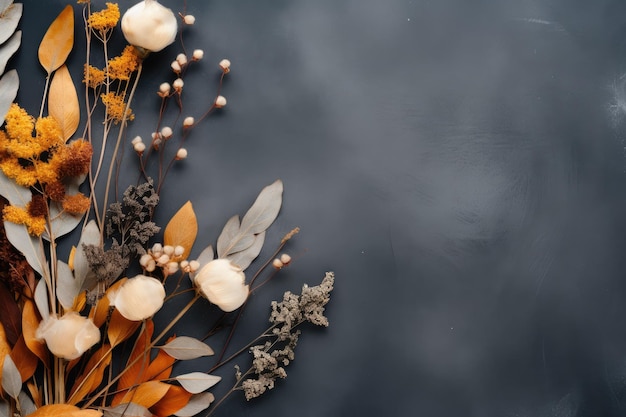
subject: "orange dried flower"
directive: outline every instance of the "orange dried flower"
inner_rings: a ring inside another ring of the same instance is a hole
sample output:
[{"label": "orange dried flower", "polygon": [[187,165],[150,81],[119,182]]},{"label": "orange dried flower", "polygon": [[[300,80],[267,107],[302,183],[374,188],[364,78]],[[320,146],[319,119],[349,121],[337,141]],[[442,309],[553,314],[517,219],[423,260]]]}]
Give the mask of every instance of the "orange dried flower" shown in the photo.
[{"label": "orange dried flower", "polygon": [[93,66],[85,64],[84,69],[84,74],[83,83],[86,83],[90,88],[95,89],[101,85],[104,84],[106,76],[105,75],[105,71]]},{"label": "orange dried flower", "polygon": [[48,209],[46,199],[42,195],[38,194],[33,194],[31,201],[27,205],[27,210],[28,214],[32,217],[43,217],[47,215]]},{"label": "orange dried flower", "polygon": [[3,210],[3,215],[4,221],[6,221],[17,224],[21,224],[27,226],[28,233],[32,235],[39,236],[45,231],[46,221],[44,217],[33,217],[23,208],[12,206],[6,206]]},{"label": "orange dried flower", "polygon": [[66,196],[62,203],[63,209],[67,212],[71,214],[83,214],[89,209],[90,203],[89,198],[84,195],[79,193],[79,194],[69,196]]},{"label": "orange dried flower", "polygon": [[129,80],[131,75],[138,67],[140,59],[137,54],[137,50],[133,46],[127,45],[120,55],[109,60],[108,67],[109,76],[111,79],[124,80]]},{"label": "orange dried flower", "polygon": [[61,178],[77,177],[88,172],[93,152],[92,145],[88,142],[81,139],[73,142],[67,147],[66,147],[59,153],[59,164],[58,173]]},{"label": "orange dried flower", "polygon": [[90,14],[87,21],[88,25],[93,29],[98,31],[102,33],[106,32],[115,27],[120,18],[120,13],[118,5],[115,3],[106,3],[106,8],[98,12],[94,12]]},{"label": "orange dried flower", "polygon": [[[103,104],[107,107],[107,111],[109,119],[113,120],[115,124],[120,123],[123,119],[124,111],[126,107],[126,103],[124,101],[124,97],[112,92],[100,95]],[[126,117],[127,120],[134,120],[134,115],[129,107]]]},{"label": "orange dried flower", "polygon": [[65,186],[59,181],[47,183],[45,187],[45,193],[51,200],[59,202],[64,200],[65,196]]}]

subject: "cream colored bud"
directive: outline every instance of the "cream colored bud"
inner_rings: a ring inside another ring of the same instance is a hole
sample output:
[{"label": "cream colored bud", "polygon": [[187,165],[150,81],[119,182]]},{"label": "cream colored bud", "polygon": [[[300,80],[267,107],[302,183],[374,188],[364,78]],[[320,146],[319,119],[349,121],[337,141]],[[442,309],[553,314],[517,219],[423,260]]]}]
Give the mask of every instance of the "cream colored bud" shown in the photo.
[{"label": "cream colored bud", "polygon": [[131,143],[134,145],[137,143],[141,143],[142,142],[142,138],[140,136],[136,136],[132,141]]},{"label": "cream colored bud", "polygon": [[153,132],[151,133],[151,137],[154,141],[155,140],[160,137],[159,133],[157,132]]},{"label": "cream colored bud", "polygon": [[230,60],[226,59],[222,59],[219,63],[219,66],[225,74],[230,72],[230,67],[231,63]]},{"label": "cream colored bud", "polygon": [[168,95],[170,92],[171,87],[169,83],[165,82],[159,85],[159,92],[165,95]]},{"label": "cream colored bud", "polygon": [[275,269],[281,269],[284,265],[282,261],[279,259],[277,258],[273,260],[272,264]]},{"label": "cream colored bud", "polygon": [[183,122],[183,127],[187,128],[192,126],[195,122],[195,120],[193,117],[189,116],[190,117],[186,117]]},{"label": "cream colored bud", "polygon": [[163,248],[162,244],[158,243],[156,243],[152,246],[151,250],[153,254],[153,255],[157,257],[161,255],[163,251]]},{"label": "cream colored bud", "polygon": [[76,359],[100,340],[100,332],[91,319],[82,316],[75,312],[68,312],[60,318],[51,316],[41,322],[36,331],[36,338],[45,341],[48,348],[53,355],[68,360]]},{"label": "cream colored bud", "polygon": [[216,259],[203,266],[193,278],[195,284],[202,295],[225,312],[230,312],[235,310],[241,306],[247,299],[249,292],[249,286],[245,284],[245,275],[240,267],[226,259]]},{"label": "cream colored bud", "polygon": [[204,53],[205,52],[201,49],[195,49],[192,56],[193,60],[198,61],[202,59],[203,59]]},{"label": "cream colored bud", "polygon": [[179,263],[181,269],[185,270],[185,272],[189,272],[189,261],[185,260],[184,260]]},{"label": "cream colored bud", "polygon": [[160,266],[166,265],[170,260],[170,256],[166,254],[162,254],[158,259],[156,259],[157,264]]},{"label": "cream colored bud", "polygon": [[154,259],[150,259],[148,262],[147,266],[146,264],[145,270],[148,272],[154,272],[156,268],[156,263]]},{"label": "cream colored bud", "polygon": [[177,74],[181,74],[180,73],[182,70],[181,66],[179,62],[175,60],[170,64],[171,69]]},{"label": "cream colored bud", "polygon": [[217,108],[221,108],[227,105],[227,101],[225,97],[220,95],[220,96],[217,97],[215,101],[215,107]]},{"label": "cream colored bud", "polygon": [[200,264],[197,260],[193,260],[189,262],[189,264],[190,272],[194,272],[198,270],[200,268]]},{"label": "cream colored bud", "polygon": [[153,259],[151,255],[146,253],[141,256],[139,262],[141,266],[145,268],[149,263]]},{"label": "cream colored bud", "polygon": [[129,8],[124,14],[121,20],[121,28],[126,39],[130,44],[152,52],[157,52],[174,42],[178,29],[178,24],[177,19],[173,12],[168,8],[164,7],[155,0],[144,0]]},{"label": "cream colored bud", "polygon": [[188,60],[186,55],[182,53],[181,53],[177,55],[176,60],[181,67],[187,64]]},{"label": "cream colored bud", "polygon": [[176,91],[180,91],[183,87],[184,86],[184,82],[181,78],[177,78],[173,83],[173,86]]},{"label": "cream colored bud", "polygon": [[184,23],[188,25],[193,25],[195,22],[195,16],[191,15],[185,15],[183,19]]},{"label": "cream colored bud", "polygon": [[171,245],[165,245],[163,248],[163,252],[167,255],[171,257],[174,253],[175,248]]},{"label": "cream colored bud", "polygon": [[291,256],[285,253],[283,253],[280,257],[281,262],[285,265],[288,265],[291,261]]},{"label": "cream colored bud", "polygon": [[173,130],[169,126],[165,126],[167,127],[162,128],[161,133],[160,131],[162,137],[165,139],[169,139],[173,134]]},{"label": "cream colored bud", "polygon": [[126,319],[133,321],[138,321],[143,320],[152,316],[162,307],[165,296],[165,290],[163,284],[157,279],[143,275],[138,275],[133,278],[126,280],[117,291],[112,292],[109,296],[110,305],[115,307]]},{"label": "cream colored bud", "polygon": [[188,151],[184,148],[181,148],[177,151],[176,156],[176,160],[181,160],[186,159],[188,155]]},{"label": "cream colored bud", "polygon": [[175,257],[179,257],[183,255],[185,251],[185,249],[183,246],[179,245],[177,245],[174,249],[174,255]]},{"label": "cream colored bud", "polygon": [[146,147],[144,143],[142,142],[138,142],[133,145],[133,149],[134,149],[136,153],[141,154],[145,151]]},{"label": "cream colored bud", "polygon": [[178,262],[169,262],[166,267],[167,269],[168,274],[172,274],[176,273],[179,269],[179,265]]}]

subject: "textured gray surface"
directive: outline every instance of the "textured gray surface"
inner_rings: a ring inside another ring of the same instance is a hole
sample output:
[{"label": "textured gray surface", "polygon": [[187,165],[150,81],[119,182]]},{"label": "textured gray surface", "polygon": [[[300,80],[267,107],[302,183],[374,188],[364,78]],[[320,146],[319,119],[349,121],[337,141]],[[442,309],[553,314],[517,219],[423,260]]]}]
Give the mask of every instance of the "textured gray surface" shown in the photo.
[{"label": "textured gray surface", "polygon": [[[352,415],[516,417],[617,416],[626,412],[626,335],[622,325],[626,303],[624,273],[626,186],[622,112],[626,5],[619,1],[468,1],[458,0],[187,1],[188,12],[196,15],[196,25],[186,32],[186,47],[205,49],[205,61],[194,70],[197,84],[187,97],[200,106],[214,94],[215,65],[223,56],[231,59],[234,67],[224,88],[229,108],[200,127],[188,144],[191,156],[185,166],[174,171],[163,197],[167,207],[175,208],[190,198],[200,217],[200,245],[212,243],[231,214],[244,212],[262,186],[282,177],[286,190],[283,210],[267,241],[275,241],[296,224],[303,230],[289,250],[296,261],[250,302],[241,331],[254,332],[263,327],[268,303],[286,289],[297,290],[303,282],[316,283],[327,269],[337,271],[336,291],[328,312],[331,328],[304,333],[288,378],[266,397],[248,404],[236,397],[219,412],[218,416],[341,416]],[[26,0],[23,23],[25,44],[16,63],[24,80],[37,69],[34,47],[63,2]],[[143,115],[157,107],[154,94],[178,48],[173,47],[150,59],[135,111]],[[23,80],[19,99],[37,109],[37,86]],[[133,125],[131,134],[148,135],[152,125],[143,119]],[[80,61],[72,61],[74,77],[80,77]],[[204,310],[197,309],[199,330],[204,325]]]}]

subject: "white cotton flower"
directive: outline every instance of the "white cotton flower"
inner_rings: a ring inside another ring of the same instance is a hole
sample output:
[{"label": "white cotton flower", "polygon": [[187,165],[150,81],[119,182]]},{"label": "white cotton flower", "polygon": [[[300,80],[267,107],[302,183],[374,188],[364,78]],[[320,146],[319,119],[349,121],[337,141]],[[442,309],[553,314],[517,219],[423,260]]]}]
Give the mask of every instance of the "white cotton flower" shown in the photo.
[{"label": "white cotton flower", "polygon": [[245,275],[242,269],[227,259],[216,259],[208,263],[201,268],[193,278],[195,284],[202,295],[225,312],[230,312],[235,310],[241,306],[247,299],[249,292],[249,286],[245,284]]},{"label": "white cotton flower", "polygon": [[129,8],[123,16],[121,20],[121,27],[126,39],[130,44],[152,52],[157,52],[174,42],[178,29],[177,19],[172,10],[161,5],[155,0],[144,0]]},{"label": "white cotton flower", "polygon": [[69,312],[60,318],[51,316],[41,322],[36,332],[36,337],[41,340],[45,341],[48,348],[52,354],[60,358],[71,360],[78,358],[87,350],[100,341],[100,332],[91,319],[82,316],[75,312]]},{"label": "white cotton flower", "polygon": [[165,290],[162,283],[157,279],[140,274],[127,280],[115,291],[109,294],[110,305],[115,307],[126,319],[133,321],[138,321],[143,320],[152,316],[162,307],[165,296]]}]

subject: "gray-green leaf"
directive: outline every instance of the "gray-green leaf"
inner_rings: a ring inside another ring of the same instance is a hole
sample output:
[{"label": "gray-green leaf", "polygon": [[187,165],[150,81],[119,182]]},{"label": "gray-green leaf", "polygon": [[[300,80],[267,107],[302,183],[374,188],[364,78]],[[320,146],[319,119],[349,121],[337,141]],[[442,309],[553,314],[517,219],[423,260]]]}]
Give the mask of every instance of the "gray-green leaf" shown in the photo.
[{"label": "gray-green leaf", "polygon": [[6,43],[0,46],[0,74],[4,73],[8,61],[14,54],[19,48],[21,43],[21,39],[22,31],[16,31],[9,39]]},{"label": "gray-green leaf", "polygon": [[281,180],[278,180],[263,189],[250,209],[242,219],[240,229],[242,233],[249,234],[257,234],[267,229],[273,222],[279,213],[282,202],[283,185]]},{"label": "gray-green leaf", "polygon": [[57,262],[57,281],[56,292],[57,298],[62,306],[68,311],[73,306],[75,297],[79,294],[81,286],[74,277],[69,265],[59,260]]},{"label": "gray-green leaf", "polygon": [[[22,15],[22,11],[23,7],[21,3],[15,3],[4,8],[4,9],[0,14],[0,44],[5,42],[15,31]],[[0,7],[5,6],[6,1],[3,1]]]},{"label": "gray-green leaf", "polygon": [[49,303],[48,298],[48,290],[47,285],[44,279],[40,279],[37,284],[35,289],[34,296],[34,300],[38,310],[43,320],[47,319],[50,315]]},{"label": "gray-green leaf", "polygon": [[192,372],[175,377],[174,379],[178,381],[185,390],[193,394],[197,394],[202,392],[218,383],[221,379],[221,377],[207,374],[200,372]]},{"label": "gray-green leaf", "polygon": [[32,193],[29,188],[18,185],[16,182],[9,178],[0,170],[0,194],[8,200],[10,204],[16,206],[20,207],[24,207],[31,201],[32,197]]},{"label": "gray-green leaf", "polygon": [[42,246],[41,240],[30,235],[27,230],[26,226],[9,222],[5,222],[4,225],[7,237],[13,246],[19,250],[24,256],[32,268],[42,276],[49,277],[47,261],[46,261],[44,249]]},{"label": "gray-green leaf", "polygon": [[20,373],[10,355],[5,355],[4,362],[2,368],[2,387],[8,395],[17,400],[22,387],[22,381]]},{"label": "gray-green leaf", "polygon": [[186,406],[174,413],[175,416],[180,417],[190,417],[194,416],[207,409],[210,405],[215,399],[214,395],[211,393],[201,393],[193,395],[189,401]]},{"label": "gray-green leaf", "polygon": [[26,416],[31,414],[35,412],[37,408],[36,407],[32,399],[22,390],[19,395],[19,402],[21,414],[22,415]]},{"label": "gray-green leaf", "polygon": [[95,220],[90,220],[83,230],[75,252],[74,261],[74,274],[76,279],[80,284],[82,290],[87,290],[93,288],[96,280],[95,274],[91,271],[82,245],[100,245],[100,232]]},{"label": "gray-green leaf", "polygon": [[225,257],[230,260],[237,265],[244,271],[259,254],[262,249],[264,243],[265,237],[265,232],[262,232],[254,236],[254,243],[246,249],[235,253]]},{"label": "gray-green leaf", "polygon": [[6,401],[0,400],[0,417],[13,417],[9,415],[10,410],[9,405]]},{"label": "gray-green leaf", "polygon": [[5,117],[11,105],[15,99],[19,86],[19,78],[16,70],[12,70],[3,75],[0,81],[0,125],[4,123]]},{"label": "gray-green leaf", "polygon": [[160,347],[163,350],[169,355],[179,360],[187,360],[194,359],[205,356],[210,356],[214,354],[214,351],[206,344],[195,338],[185,336],[181,336],[174,339],[165,345]]}]

